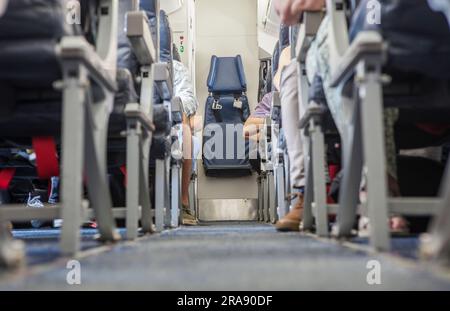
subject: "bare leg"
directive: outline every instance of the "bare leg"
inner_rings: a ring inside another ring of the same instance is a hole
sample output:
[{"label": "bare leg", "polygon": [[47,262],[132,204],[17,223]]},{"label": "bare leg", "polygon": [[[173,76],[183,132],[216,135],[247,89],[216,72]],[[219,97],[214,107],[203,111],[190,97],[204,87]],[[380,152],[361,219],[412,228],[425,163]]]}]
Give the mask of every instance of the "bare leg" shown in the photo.
[{"label": "bare leg", "polygon": [[182,166],[182,206],[189,206],[189,189],[190,181],[192,173],[192,133],[190,125],[190,118],[183,114],[183,158],[184,158]]}]

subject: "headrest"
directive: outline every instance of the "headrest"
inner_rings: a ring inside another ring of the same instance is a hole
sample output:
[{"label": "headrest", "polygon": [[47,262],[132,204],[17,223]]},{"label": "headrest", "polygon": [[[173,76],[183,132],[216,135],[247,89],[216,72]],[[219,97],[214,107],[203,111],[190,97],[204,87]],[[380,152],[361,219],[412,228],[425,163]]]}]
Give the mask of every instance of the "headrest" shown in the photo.
[{"label": "headrest", "polygon": [[208,78],[207,85],[210,92],[234,93],[235,92],[245,92],[247,88],[246,79],[241,57],[239,54],[238,56],[234,57],[222,57],[212,56],[211,63],[210,72]]},{"label": "headrest", "polygon": [[161,10],[160,13],[160,60],[163,62],[171,62],[172,60],[172,36],[171,29],[168,17],[165,11]]}]

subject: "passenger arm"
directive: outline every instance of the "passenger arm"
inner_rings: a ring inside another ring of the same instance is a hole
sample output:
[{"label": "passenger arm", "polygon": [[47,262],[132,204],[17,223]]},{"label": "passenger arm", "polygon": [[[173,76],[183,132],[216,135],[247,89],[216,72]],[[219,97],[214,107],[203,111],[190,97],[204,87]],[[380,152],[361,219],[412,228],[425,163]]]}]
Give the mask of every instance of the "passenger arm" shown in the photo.
[{"label": "passenger arm", "polygon": [[3,15],[5,11],[8,4],[8,0],[0,0],[0,18]]},{"label": "passenger arm", "polygon": [[292,25],[297,24],[299,20],[302,13],[306,11],[321,11],[325,6],[325,0],[276,0],[275,4],[275,8],[281,18],[283,23],[287,25]]},{"label": "passenger arm", "polygon": [[194,88],[193,88],[189,72],[182,62],[174,61],[174,95],[180,97],[184,114],[188,117],[193,116],[196,112],[199,105],[196,97],[194,93]]},{"label": "passenger arm", "polygon": [[263,125],[264,125],[265,120],[264,118],[256,117],[249,117],[245,123],[244,126],[244,134],[246,139],[249,140],[259,141],[260,135],[260,131]]}]

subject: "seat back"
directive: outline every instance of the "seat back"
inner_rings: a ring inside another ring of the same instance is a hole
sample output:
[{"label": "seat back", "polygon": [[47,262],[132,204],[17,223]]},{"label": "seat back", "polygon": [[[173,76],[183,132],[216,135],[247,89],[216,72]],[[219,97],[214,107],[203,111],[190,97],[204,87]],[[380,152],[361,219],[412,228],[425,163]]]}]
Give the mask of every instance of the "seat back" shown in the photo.
[{"label": "seat back", "polygon": [[385,66],[393,70],[399,70],[405,72],[414,72],[426,75],[430,77],[446,79],[450,78],[450,29],[444,14],[432,10],[429,6],[427,1],[419,0],[379,0],[381,11],[381,23],[372,25],[368,23],[367,15],[369,12],[367,6],[368,0],[362,0],[354,15],[350,32],[352,39],[360,30],[375,30],[380,32],[385,40],[388,44],[388,62]]},{"label": "seat back", "polygon": [[80,0],[81,24],[67,22],[67,11],[69,0],[15,0],[9,1],[3,16],[0,19],[0,91],[3,95],[2,101],[0,105],[0,130],[2,134],[6,133],[12,137],[27,137],[31,134],[39,133],[43,135],[59,135],[61,106],[61,93],[53,89],[53,83],[62,79],[62,72],[59,57],[56,52],[57,45],[62,37],[74,35],[85,35],[86,39],[90,33],[97,30],[94,24],[98,0]]},{"label": "seat back", "polygon": [[[243,124],[250,115],[250,110],[246,94],[247,86],[244,70],[241,57],[239,55],[235,57],[221,57],[213,56],[211,60],[211,67],[207,82],[208,89],[210,93],[205,106],[204,137],[204,147],[203,162],[207,176],[243,176],[251,174],[251,167],[249,161],[249,144],[243,140]],[[223,149],[215,149],[214,154],[209,153],[212,141],[222,145],[214,147]]]},{"label": "seat back", "polygon": [[76,25],[71,25],[66,22],[66,10],[67,0],[51,0],[47,1],[37,0],[15,0],[9,2],[7,9],[0,21],[0,74],[0,79],[14,85],[19,84],[34,87],[38,84],[48,86],[61,77],[60,67],[56,59],[55,45],[63,36],[78,33],[81,29]]},{"label": "seat back", "polygon": [[240,55],[233,57],[222,57],[212,56],[210,70],[207,83],[209,92],[213,94],[233,94],[246,92],[247,88],[247,85],[241,57]]},{"label": "seat back", "polygon": [[158,35],[157,34],[157,23],[158,19],[156,13],[157,12],[159,8],[157,6],[157,0],[140,0],[140,9],[146,12],[151,28],[151,32],[154,45],[157,46]]},{"label": "seat back", "polygon": [[118,68],[124,69],[128,69],[133,74],[137,73],[138,69],[138,65],[136,57],[133,52],[131,44],[127,36],[127,29],[126,31],[127,23],[127,13],[133,10],[132,1],[126,0],[119,0],[119,8],[118,31],[118,45],[117,62]]},{"label": "seat back", "polygon": [[163,62],[172,63],[173,40],[172,36],[172,32],[169,20],[167,15],[165,11],[161,9],[160,14],[160,61]]}]

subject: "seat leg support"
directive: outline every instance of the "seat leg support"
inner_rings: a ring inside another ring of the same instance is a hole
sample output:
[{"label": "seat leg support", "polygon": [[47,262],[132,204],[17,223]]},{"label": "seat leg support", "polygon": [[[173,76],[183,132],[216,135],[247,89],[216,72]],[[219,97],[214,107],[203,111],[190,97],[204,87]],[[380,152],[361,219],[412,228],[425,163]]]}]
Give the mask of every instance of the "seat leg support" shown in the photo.
[{"label": "seat leg support", "polygon": [[325,168],[325,150],[324,135],[321,126],[313,121],[312,119],[310,128],[311,142],[312,156],[311,158],[312,162],[314,197],[314,202],[316,211],[315,215],[316,231],[317,235],[321,237],[327,237],[329,233],[328,226],[328,218],[326,189]]},{"label": "seat leg support", "polygon": [[370,221],[370,238],[372,247],[381,251],[388,251],[390,248],[390,234],[388,222],[388,207],[387,178],[385,145],[383,119],[383,108],[382,91],[380,69],[380,63],[366,61],[358,65],[358,75],[361,81],[361,87],[360,91],[361,101],[361,110],[363,131],[363,141],[365,165],[367,170],[367,208]]},{"label": "seat leg support", "polygon": [[75,63],[67,62],[65,69],[64,87],[63,91],[62,144],[61,196],[62,200],[62,216],[63,222],[60,241],[62,253],[69,255],[76,255],[80,247],[80,226],[82,221],[83,178],[85,138],[85,121],[87,98],[87,74],[84,67]]}]

